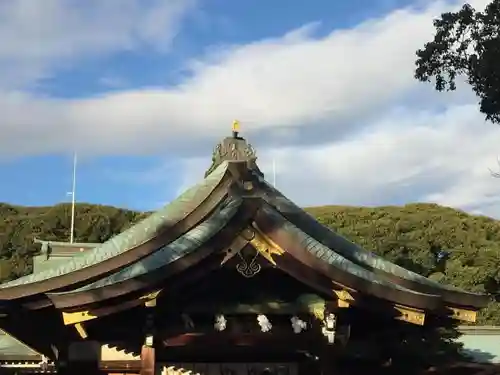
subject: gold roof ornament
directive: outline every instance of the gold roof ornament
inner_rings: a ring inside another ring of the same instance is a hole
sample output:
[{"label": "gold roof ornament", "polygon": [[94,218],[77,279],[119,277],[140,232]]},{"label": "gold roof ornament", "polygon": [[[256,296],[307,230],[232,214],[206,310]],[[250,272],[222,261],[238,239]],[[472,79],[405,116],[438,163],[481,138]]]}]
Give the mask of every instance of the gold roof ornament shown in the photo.
[{"label": "gold roof ornament", "polygon": [[233,138],[238,138],[238,136],[240,129],[240,122],[238,120],[234,120],[232,124],[232,128]]},{"label": "gold roof ornament", "polygon": [[236,133],[238,133],[240,130],[240,122],[238,120],[234,120],[232,124],[232,131]]}]

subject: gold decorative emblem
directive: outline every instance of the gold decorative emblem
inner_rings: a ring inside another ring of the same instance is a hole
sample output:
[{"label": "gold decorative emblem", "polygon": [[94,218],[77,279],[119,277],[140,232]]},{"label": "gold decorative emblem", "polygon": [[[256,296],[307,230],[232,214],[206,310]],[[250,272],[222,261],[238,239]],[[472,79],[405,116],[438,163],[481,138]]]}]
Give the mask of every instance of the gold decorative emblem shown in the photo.
[{"label": "gold decorative emblem", "polygon": [[224,256],[223,260],[221,262],[221,266],[226,263],[235,256],[239,256],[240,260],[236,265],[236,270],[245,277],[249,278],[254,276],[260,272],[262,268],[261,264],[259,264],[259,255],[266,259],[270,263],[276,267],[276,262],[273,258],[274,255],[282,255],[285,251],[282,249],[269,238],[268,238],[255,224],[244,229],[240,234],[239,239],[252,246],[244,246],[240,251],[232,251],[230,248],[223,252]]},{"label": "gold decorative emblem", "polygon": [[254,276],[259,273],[262,267],[258,262],[257,259],[259,252],[255,252],[251,257],[248,256],[248,252],[242,251],[237,253],[240,258],[240,262],[236,265],[236,269],[243,277],[250,278]]},{"label": "gold decorative emblem", "polygon": [[284,250],[282,249],[267,236],[254,224],[253,226],[254,232],[254,237],[250,240],[250,244],[255,248],[260,255],[261,255],[272,264],[276,267],[276,262],[273,258],[273,255],[277,255],[279,256],[283,254]]}]

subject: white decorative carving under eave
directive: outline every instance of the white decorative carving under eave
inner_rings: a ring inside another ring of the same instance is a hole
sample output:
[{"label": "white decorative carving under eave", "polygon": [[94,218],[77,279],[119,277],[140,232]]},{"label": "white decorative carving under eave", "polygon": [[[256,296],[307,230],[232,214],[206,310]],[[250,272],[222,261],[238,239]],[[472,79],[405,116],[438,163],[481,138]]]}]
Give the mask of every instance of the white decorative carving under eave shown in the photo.
[{"label": "white decorative carving under eave", "polygon": [[101,346],[101,351],[100,356],[101,360],[106,361],[131,361],[140,360],[140,356],[129,353],[122,349],[119,349],[115,347],[111,347],[107,344]]},{"label": "white decorative carving under eave", "polygon": [[296,316],[294,316],[289,320],[291,320],[292,330],[293,328],[294,333],[298,334],[300,333],[307,328],[307,323]]},{"label": "white decorative carving under eave", "polygon": [[322,330],[323,335],[327,338],[329,344],[334,344],[335,340],[336,316],[334,314],[330,313],[326,316]]},{"label": "white decorative carving under eave", "polygon": [[260,327],[262,332],[268,332],[272,329],[272,325],[268,318],[265,315],[261,314],[257,316],[257,321]]},{"label": "white decorative carving under eave", "polygon": [[227,326],[227,321],[223,314],[218,314],[217,316],[216,314],[214,326],[215,330],[219,331],[220,332],[225,330]]},{"label": "white decorative carving under eave", "polygon": [[161,375],[202,375],[199,373],[193,373],[192,370],[186,370],[182,368],[178,368],[174,366],[170,366],[168,367],[163,367],[163,369],[161,371]]},{"label": "white decorative carving under eave", "polygon": [[43,372],[48,371],[49,363],[49,358],[44,355],[42,355],[41,358],[41,360],[39,364],[40,368]]}]

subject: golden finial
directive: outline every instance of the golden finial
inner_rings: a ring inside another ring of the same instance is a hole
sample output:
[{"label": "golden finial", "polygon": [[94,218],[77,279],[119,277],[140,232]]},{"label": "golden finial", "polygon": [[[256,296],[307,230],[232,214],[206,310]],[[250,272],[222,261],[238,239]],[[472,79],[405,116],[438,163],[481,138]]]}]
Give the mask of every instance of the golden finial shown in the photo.
[{"label": "golden finial", "polygon": [[240,124],[238,120],[234,120],[232,124],[232,129],[233,137],[236,138],[238,137],[238,135],[240,128]]},{"label": "golden finial", "polygon": [[234,120],[232,124],[232,131],[238,133],[240,130],[240,122],[238,120]]}]

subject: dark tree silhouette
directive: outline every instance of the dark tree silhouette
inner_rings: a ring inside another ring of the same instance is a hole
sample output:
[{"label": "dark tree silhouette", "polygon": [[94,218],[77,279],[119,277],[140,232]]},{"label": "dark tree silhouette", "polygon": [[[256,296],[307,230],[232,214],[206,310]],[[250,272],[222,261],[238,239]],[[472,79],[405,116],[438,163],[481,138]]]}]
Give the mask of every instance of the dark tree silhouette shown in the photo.
[{"label": "dark tree silhouette", "polygon": [[434,20],[434,25],[436,32],[433,40],[425,44],[423,48],[417,51],[415,78],[423,82],[434,82],[436,91],[452,91],[456,89],[456,81],[457,77],[463,77],[472,88],[479,99],[480,112],[484,114],[486,119],[495,123],[500,123],[500,0],[493,0],[481,13],[466,3],[459,11],[443,13],[439,19]]}]

